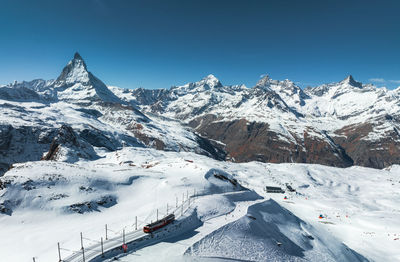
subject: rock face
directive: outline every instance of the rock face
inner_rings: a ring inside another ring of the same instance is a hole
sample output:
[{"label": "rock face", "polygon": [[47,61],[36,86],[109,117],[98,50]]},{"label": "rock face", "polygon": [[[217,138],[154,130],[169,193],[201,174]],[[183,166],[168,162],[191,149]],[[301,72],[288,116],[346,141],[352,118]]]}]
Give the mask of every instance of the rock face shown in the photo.
[{"label": "rock face", "polygon": [[48,152],[43,156],[42,160],[53,160],[67,162],[75,162],[80,159],[84,159],[91,160],[98,158],[98,157],[93,148],[90,144],[83,140],[78,137],[78,136],[71,127],[66,125],[62,125],[58,132],[57,136],[53,140],[51,144]]},{"label": "rock face", "polygon": [[11,165],[16,162],[35,161],[40,160],[43,153],[48,149],[51,142],[56,133],[55,130],[44,127],[36,126],[22,126],[14,127],[11,125],[0,125],[0,175],[1,175],[13,166]]},{"label": "rock face", "polygon": [[197,127],[197,131],[203,135],[215,140],[221,141],[225,144],[224,148],[228,154],[226,159],[239,162],[257,161],[277,163],[289,162],[308,163],[315,163],[333,166],[343,167],[347,167],[353,164],[352,160],[340,146],[331,141],[329,137],[317,138],[305,132],[303,138],[298,138],[294,141],[287,141],[280,139],[280,134],[270,130],[267,123],[248,122],[244,119],[225,122],[213,122],[198,126],[193,121],[193,125]]},{"label": "rock face", "polygon": [[400,135],[397,128],[395,128],[391,131],[385,133],[385,136],[377,140],[370,140],[367,138],[369,133],[376,127],[371,123],[348,126],[336,131],[339,136],[335,138],[335,141],[342,146],[353,160],[355,165],[377,168],[383,168],[392,165],[393,163],[400,164],[400,143],[399,139]]}]

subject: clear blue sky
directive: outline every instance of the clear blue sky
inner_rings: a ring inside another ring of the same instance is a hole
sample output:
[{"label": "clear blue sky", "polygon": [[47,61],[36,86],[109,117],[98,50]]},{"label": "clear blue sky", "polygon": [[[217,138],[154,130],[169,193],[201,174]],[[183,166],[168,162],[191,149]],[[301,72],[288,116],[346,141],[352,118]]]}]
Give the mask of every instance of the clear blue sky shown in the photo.
[{"label": "clear blue sky", "polygon": [[303,86],[343,80],[347,74],[352,74],[357,81],[368,82],[373,78],[377,85],[392,88],[400,86],[400,1],[353,1],[349,0],[304,1],[266,0],[262,1],[174,0],[157,1],[151,0],[136,1],[106,0],[35,0],[0,0],[0,84],[6,84],[14,80],[51,79],[57,77],[66,63],[73,57],[75,51],[79,52],[87,62],[89,70],[109,85],[115,85],[127,88],[164,88],[198,80],[211,73],[217,76],[223,84],[245,84],[250,87],[254,85],[262,74],[267,73],[274,79],[291,79]]}]

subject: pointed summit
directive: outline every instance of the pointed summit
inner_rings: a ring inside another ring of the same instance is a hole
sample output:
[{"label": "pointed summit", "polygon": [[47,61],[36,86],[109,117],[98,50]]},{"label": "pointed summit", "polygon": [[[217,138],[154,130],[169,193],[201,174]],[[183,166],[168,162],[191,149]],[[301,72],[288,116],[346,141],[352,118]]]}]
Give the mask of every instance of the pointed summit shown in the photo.
[{"label": "pointed summit", "polygon": [[270,82],[271,79],[270,78],[268,74],[265,74],[261,76],[261,78],[256,84],[257,87],[263,87],[267,86]]},{"label": "pointed summit", "polygon": [[348,75],[345,79],[340,82],[341,83],[347,84],[352,86],[355,87],[361,88],[362,86],[363,85],[359,82],[355,81],[352,75]]},{"label": "pointed summit", "polygon": [[83,62],[83,59],[78,52],[75,52],[74,57],[74,59],[78,60],[82,60]]},{"label": "pointed summit", "polygon": [[79,53],[76,52],[72,60],[65,66],[60,75],[53,84],[58,93],[58,98],[65,101],[72,101],[76,102],[89,101],[93,101],[116,102],[121,103],[121,100],[114,95],[107,87],[104,83],[87,70],[87,66]]},{"label": "pointed summit", "polygon": [[76,52],[73,59],[65,66],[62,72],[56,81],[56,86],[61,86],[68,85],[79,82],[82,83],[87,83],[90,81],[89,76],[89,72],[87,71],[87,67],[84,61],[80,55]]}]

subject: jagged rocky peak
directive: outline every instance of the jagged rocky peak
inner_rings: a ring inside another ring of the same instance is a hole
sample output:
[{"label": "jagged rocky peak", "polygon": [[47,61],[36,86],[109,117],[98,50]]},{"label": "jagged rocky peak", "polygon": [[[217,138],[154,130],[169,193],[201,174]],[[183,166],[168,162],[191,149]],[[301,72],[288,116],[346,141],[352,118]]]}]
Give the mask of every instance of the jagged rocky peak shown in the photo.
[{"label": "jagged rocky peak", "polygon": [[78,83],[76,82],[83,83],[88,83],[90,80],[90,73],[88,72],[86,64],[83,59],[78,52],[76,52],[73,59],[65,66],[62,72],[56,81],[56,86],[61,86],[67,84]]},{"label": "jagged rocky peak", "polygon": [[302,92],[300,88],[299,87],[295,85],[293,81],[286,79],[282,81],[278,80],[274,80],[269,77],[270,76],[266,74],[261,77],[261,79],[257,82],[256,87],[261,88],[265,88],[273,90],[279,93],[281,91],[285,90],[289,90],[292,92],[297,93]]},{"label": "jagged rocky peak", "polygon": [[83,59],[79,53],[77,52],[75,52],[74,56],[74,60],[79,60],[83,61]]},{"label": "jagged rocky peak", "polygon": [[272,85],[290,86],[295,86],[293,81],[286,79],[282,81],[278,80],[274,80],[270,78],[268,74],[264,74],[256,84],[256,86],[261,87],[268,87]]},{"label": "jagged rocky peak", "polygon": [[265,87],[269,85],[271,80],[268,74],[266,74],[262,76],[260,80],[256,83],[256,87]]},{"label": "jagged rocky peak", "polygon": [[352,75],[348,75],[345,79],[340,82],[340,83],[345,84],[351,85],[351,86],[360,88],[362,87],[362,83],[355,81]]},{"label": "jagged rocky peak", "polygon": [[[368,84],[367,86],[366,86],[359,82],[355,81],[352,75],[348,75],[345,79],[339,82],[335,82],[328,84],[324,84],[319,86],[313,87],[307,87],[305,90],[306,93],[311,95],[322,96],[328,94],[329,94],[330,90],[334,90],[333,94],[336,98],[339,94],[343,94],[343,92],[347,92],[355,89],[354,88],[354,87],[359,89],[368,87]],[[369,86],[369,88],[374,88],[371,86]]]}]

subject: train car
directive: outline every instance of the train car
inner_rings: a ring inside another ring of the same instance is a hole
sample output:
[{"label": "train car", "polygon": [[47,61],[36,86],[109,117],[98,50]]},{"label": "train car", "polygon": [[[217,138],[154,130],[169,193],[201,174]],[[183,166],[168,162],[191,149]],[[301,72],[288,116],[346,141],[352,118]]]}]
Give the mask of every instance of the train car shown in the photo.
[{"label": "train car", "polygon": [[148,233],[150,233],[159,229],[171,223],[175,220],[175,216],[174,214],[170,214],[163,218],[150,224],[148,224],[143,228],[143,232]]}]

